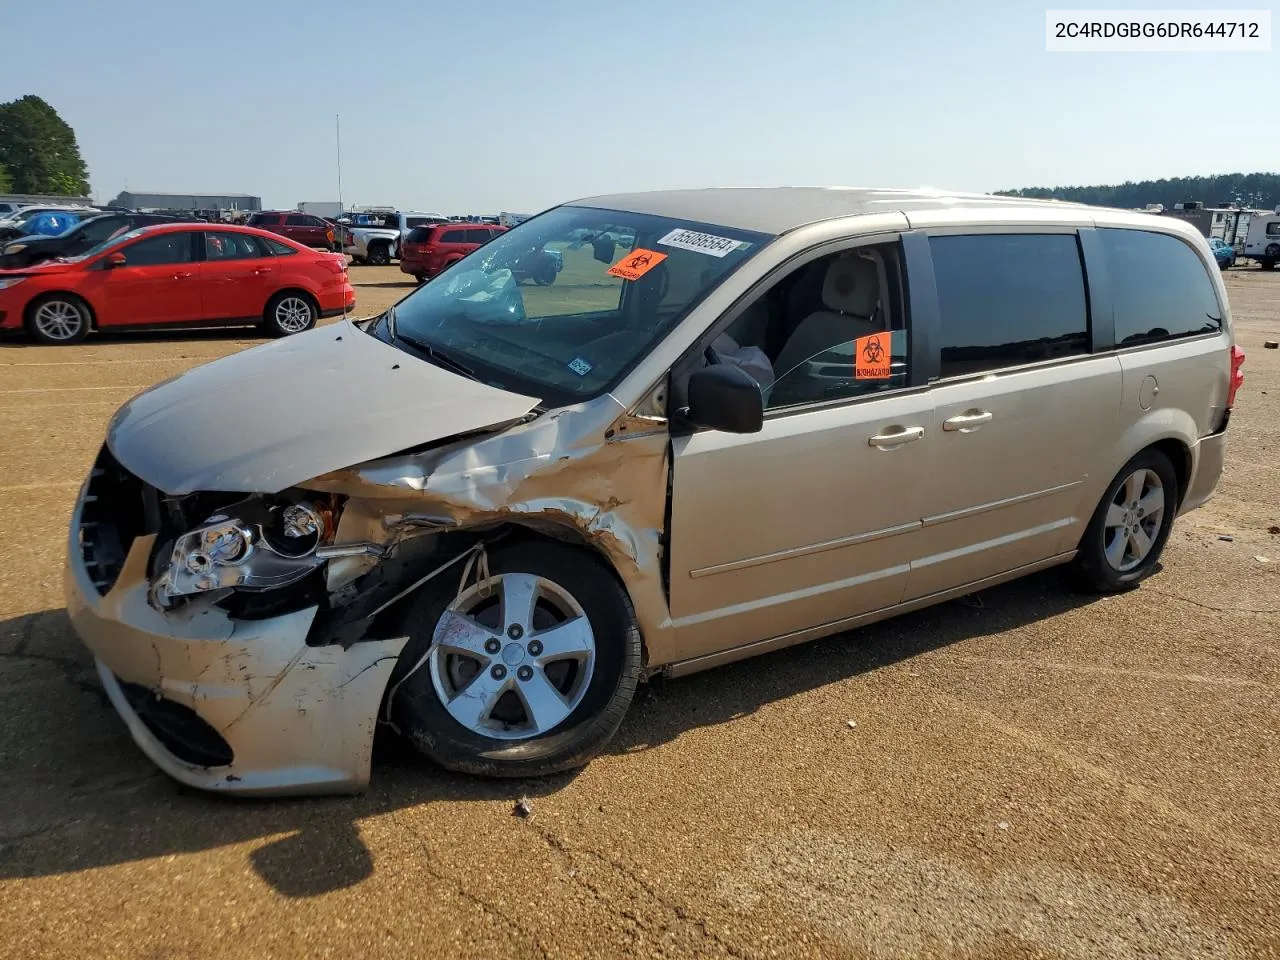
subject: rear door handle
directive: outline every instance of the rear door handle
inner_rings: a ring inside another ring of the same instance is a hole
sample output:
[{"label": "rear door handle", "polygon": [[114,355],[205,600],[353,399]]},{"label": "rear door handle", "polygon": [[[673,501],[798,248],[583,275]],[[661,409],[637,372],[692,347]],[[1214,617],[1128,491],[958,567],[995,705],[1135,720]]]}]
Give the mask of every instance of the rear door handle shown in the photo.
[{"label": "rear door handle", "polygon": [[945,420],[943,424],[943,429],[948,432],[960,432],[965,433],[974,431],[992,420],[993,416],[990,411],[982,410],[972,410]]},{"label": "rear door handle", "polygon": [[868,442],[870,446],[882,449],[894,449],[908,443],[922,438],[926,432],[923,426],[913,426],[904,428],[890,428],[889,432],[878,434],[869,438]]},{"label": "rear door handle", "polygon": [[193,274],[190,272],[175,272],[172,279],[177,280],[190,278]]}]

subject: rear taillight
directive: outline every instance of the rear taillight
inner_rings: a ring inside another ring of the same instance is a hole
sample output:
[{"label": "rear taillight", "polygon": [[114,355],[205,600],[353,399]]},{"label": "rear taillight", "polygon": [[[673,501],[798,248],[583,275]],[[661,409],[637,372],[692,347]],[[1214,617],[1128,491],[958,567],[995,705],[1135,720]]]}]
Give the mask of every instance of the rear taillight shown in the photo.
[{"label": "rear taillight", "polygon": [[1229,411],[1233,408],[1237,392],[1245,380],[1242,368],[1245,359],[1245,353],[1239,345],[1232,345],[1230,354],[1231,366],[1230,380],[1226,406]]}]

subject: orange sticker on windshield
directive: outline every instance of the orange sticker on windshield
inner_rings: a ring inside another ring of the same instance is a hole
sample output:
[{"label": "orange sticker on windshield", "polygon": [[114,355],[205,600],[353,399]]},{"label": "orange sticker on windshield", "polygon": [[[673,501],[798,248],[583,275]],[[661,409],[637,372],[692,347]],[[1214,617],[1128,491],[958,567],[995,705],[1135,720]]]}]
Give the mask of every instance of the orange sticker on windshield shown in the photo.
[{"label": "orange sticker on windshield", "polygon": [[667,258],[667,254],[640,248],[634,250],[607,271],[608,275],[615,276],[628,281],[634,281],[643,276]]},{"label": "orange sticker on windshield", "polygon": [[890,351],[891,334],[884,332],[856,338],[855,379],[869,379],[876,380],[890,378]]}]

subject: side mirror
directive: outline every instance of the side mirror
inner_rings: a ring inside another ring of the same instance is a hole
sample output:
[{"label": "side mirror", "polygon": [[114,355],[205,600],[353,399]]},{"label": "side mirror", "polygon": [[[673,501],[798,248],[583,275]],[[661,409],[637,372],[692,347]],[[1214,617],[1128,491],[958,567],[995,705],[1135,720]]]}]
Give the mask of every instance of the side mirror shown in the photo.
[{"label": "side mirror", "polygon": [[126,255],[120,252],[114,252],[107,259],[105,265],[108,269],[111,269],[123,266],[127,263]]},{"label": "side mirror", "polygon": [[763,428],[764,399],[759,384],[743,368],[730,364],[716,364],[693,371],[687,382],[688,407],[686,417],[691,424],[732,433],[756,433]]}]

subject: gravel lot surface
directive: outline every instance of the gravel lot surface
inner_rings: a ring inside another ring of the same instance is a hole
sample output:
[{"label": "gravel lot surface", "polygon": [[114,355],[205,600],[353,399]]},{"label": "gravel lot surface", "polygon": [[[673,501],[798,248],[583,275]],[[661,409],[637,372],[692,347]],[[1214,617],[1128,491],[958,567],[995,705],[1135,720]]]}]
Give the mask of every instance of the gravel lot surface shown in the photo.
[{"label": "gravel lot surface", "polygon": [[[73,348],[0,347],[0,937],[4,958],[510,958],[644,956],[1212,958],[1280,956],[1280,353],[1261,344],[1280,337],[1280,273],[1233,269],[1227,279],[1248,374],[1231,427],[1228,470],[1215,500],[1176,524],[1162,571],[1131,595],[1096,600],[1069,592],[1054,572],[876,626],[642,691],[612,749],[581,772],[545,782],[489,783],[441,773],[380,742],[370,792],[360,798],[240,803],[182,791],[150,766],[109,707],[61,609],[63,542],[73,498],[113,410],[141,388],[258,341],[252,332],[95,338]],[[411,290],[396,268],[353,267],[360,315],[370,315]],[[523,794],[534,816],[511,815]]]}]

